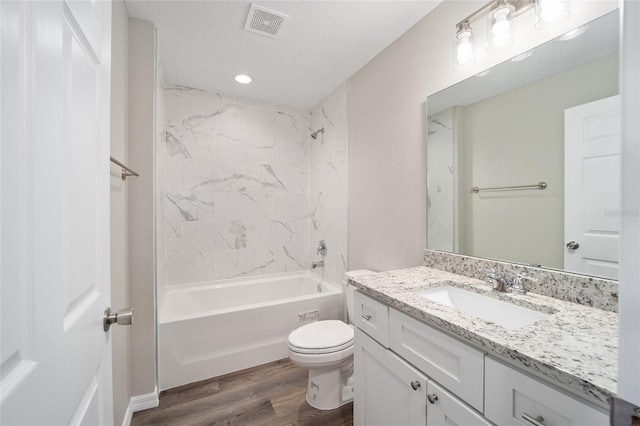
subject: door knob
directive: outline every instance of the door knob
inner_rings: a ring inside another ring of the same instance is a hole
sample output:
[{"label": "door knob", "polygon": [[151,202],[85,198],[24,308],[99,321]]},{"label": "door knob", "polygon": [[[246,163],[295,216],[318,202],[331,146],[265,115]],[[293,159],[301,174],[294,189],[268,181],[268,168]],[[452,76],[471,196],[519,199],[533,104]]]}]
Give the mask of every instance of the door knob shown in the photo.
[{"label": "door knob", "polygon": [[433,394],[428,394],[427,397],[428,400],[430,402],[428,403],[435,404],[436,401],[438,401],[438,397],[435,393]]},{"label": "door knob", "polygon": [[571,250],[574,250],[579,248],[579,243],[578,243],[575,241],[571,241],[567,243],[566,242],[566,247]]},{"label": "door knob", "polygon": [[132,325],[133,315],[134,311],[133,308],[127,308],[120,310],[117,312],[112,312],[110,307],[107,307],[104,312],[103,321],[103,328],[105,332],[109,331],[111,325],[115,323],[119,325]]},{"label": "door knob", "polygon": [[420,382],[416,380],[416,381],[409,382],[413,390],[418,390],[421,386]]}]

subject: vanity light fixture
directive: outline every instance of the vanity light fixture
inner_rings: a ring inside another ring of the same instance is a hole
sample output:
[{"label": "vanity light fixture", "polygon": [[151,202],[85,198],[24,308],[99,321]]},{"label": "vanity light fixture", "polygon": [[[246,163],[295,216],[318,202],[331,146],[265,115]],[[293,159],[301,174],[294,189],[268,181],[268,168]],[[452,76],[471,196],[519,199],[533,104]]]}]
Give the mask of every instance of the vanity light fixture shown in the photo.
[{"label": "vanity light fixture", "polygon": [[252,82],[252,77],[246,74],[236,74],[234,77],[234,78],[237,83],[244,84],[248,84]]},{"label": "vanity light fixture", "polygon": [[563,0],[536,0],[536,28],[542,28],[551,23],[555,24],[565,21],[570,15],[567,2]]},{"label": "vanity light fixture", "polygon": [[507,0],[498,0],[495,6],[491,11],[489,15],[489,45],[488,43],[489,48],[496,48],[507,47],[513,44],[513,39],[511,39],[510,22],[514,15],[515,7]]},{"label": "vanity light fixture", "polygon": [[473,56],[473,32],[470,24],[487,15],[487,49],[492,50],[512,46],[514,42],[511,33],[511,21],[520,15],[535,8],[536,14],[535,28],[544,28],[548,23],[565,21],[570,14],[566,0],[493,0],[488,3],[461,21],[456,26],[455,52],[456,58],[455,62],[459,69],[475,62]]},{"label": "vanity light fixture", "polygon": [[464,21],[458,29],[455,42],[456,48],[456,55],[457,63],[460,68],[467,66],[475,62],[473,52],[473,46],[471,41],[473,34],[468,21]]}]

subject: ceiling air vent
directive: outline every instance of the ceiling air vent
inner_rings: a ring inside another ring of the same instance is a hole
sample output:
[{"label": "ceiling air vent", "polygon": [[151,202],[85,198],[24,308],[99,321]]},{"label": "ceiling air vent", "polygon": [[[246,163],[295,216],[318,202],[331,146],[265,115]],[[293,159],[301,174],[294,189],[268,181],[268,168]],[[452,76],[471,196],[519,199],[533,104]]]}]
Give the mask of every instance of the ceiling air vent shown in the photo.
[{"label": "ceiling air vent", "polygon": [[251,4],[244,29],[270,38],[278,38],[284,23],[288,15],[278,12],[253,4]]}]

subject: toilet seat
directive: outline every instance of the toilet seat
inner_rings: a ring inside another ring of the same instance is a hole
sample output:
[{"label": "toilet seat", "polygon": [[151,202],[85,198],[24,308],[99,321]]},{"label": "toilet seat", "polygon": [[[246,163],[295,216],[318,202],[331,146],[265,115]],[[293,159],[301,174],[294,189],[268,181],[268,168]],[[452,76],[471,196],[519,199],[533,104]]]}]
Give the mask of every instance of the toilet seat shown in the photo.
[{"label": "toilet seat", "polygon": [[288,342],[289,349],[294,352],[304,354],[326,354],[340,351],[354,345],[354,328],[341,321],[335,320],[324,320],[305,325],[295,330],[289,335]]}]

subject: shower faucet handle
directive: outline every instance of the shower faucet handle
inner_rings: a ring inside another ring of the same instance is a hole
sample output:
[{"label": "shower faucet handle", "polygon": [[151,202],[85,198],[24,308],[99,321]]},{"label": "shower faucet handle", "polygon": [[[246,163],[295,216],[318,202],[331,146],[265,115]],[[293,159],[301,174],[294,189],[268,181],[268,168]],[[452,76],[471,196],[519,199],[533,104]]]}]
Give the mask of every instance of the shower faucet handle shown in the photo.
[{"label": "shower faucet handle", "polygon": [[320,240],[317,249],[317,254],[321,255],[322,257],[326,256],[327,251],[327,247],[325,241],[326,240]]}]

